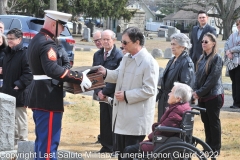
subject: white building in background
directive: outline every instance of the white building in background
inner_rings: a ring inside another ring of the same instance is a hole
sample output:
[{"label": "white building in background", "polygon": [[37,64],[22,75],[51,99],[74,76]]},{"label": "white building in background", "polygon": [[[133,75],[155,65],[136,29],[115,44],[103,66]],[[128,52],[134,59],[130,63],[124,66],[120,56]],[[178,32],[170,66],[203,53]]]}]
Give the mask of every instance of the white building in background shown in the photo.
[{"label": "white building in background", "polygon": [[[149,7],[145,2],[144,0],[136,0],[132,1],[129,1],[129,5],[126,8],[130,10],[138,10],[129,22],[124,21],[123,18],[119,19],[112,19],[108,18],[104,20],[103,27],[103,29],[110,29],[114,31],[115,32],[117,32],[117,27],[120,26],[122,31],[127,27],[134,26],[140,28],[140,30],[144,32],[145,30],[145,29],[153,31],[158,31],[158,29],[162,23],[159,22],[161,19],[158,17],[161,12],[156,10],[157,6],[155,6],[155,11],[152,11]],[[152,2],[155,0],[150,0],[148,2]]]}]

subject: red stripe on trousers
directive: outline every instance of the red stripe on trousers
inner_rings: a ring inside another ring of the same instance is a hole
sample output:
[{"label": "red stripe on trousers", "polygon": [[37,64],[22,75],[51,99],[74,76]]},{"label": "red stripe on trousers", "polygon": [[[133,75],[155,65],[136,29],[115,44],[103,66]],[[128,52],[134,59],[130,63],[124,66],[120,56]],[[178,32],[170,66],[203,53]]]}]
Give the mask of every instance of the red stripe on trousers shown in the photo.
[{"label": "red stripe on trousers", "polygon": [[51,145],[52,139],[52,131],[53,117],[53,112],[48,113],[51,114],[49,116],[49,120],[48,133],[48,137],[47,148],[47,152],[48,156],[47,156],[46,160],[50,160]]}]

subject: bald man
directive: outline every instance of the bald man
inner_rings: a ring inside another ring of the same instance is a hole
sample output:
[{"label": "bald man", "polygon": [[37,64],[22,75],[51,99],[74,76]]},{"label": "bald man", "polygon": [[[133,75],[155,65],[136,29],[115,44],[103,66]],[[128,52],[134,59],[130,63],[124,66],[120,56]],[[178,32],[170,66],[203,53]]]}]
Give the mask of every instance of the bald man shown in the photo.
[{"label": "bald man", "polygon": [[[116,35],[113,31],[109,30],[104,30],[101,34],[101,40],[103,48],[102,48],[95,53],[93,59],[93,66],[96,66],[101,65],[108,69],[113,70],[117,68],[118,67],[123,56],[122,51],[115,46],[116,36]],[[100,142],[102,146],[102,147],[99,152],[101,153],[108,152],[110,153],[113,152],[113,142],[112,121],[112,106],[107,103],[102,102],[98,102],[100,103],[100,137],[101,135]],[[115,84],[110,83],[106,83],[106,87],[100,89],[96,89],[94,90],[94,94],[101,100],[103,100],[106,96],[111,97],[113,98],[115,90]]]}]

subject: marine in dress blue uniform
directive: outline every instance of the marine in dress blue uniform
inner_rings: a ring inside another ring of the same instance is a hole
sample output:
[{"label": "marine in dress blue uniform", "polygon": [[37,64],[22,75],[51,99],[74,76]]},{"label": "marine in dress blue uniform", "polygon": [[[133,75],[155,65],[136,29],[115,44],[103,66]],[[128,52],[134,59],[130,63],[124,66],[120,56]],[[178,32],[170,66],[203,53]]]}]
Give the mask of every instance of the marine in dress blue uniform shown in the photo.
[{"label": "marine in dress blue uniform", "polygon": [[56,154],[60,139],[61,131],[61,127],[62,115],[64,110],[63,105],[63,87],[61,83],[54,83],[55,80],[62,81],[66,81],[79,84],[84,91],[84,88],[90,89],[92,82],[86,77],[87,71],[80,73],[62,67],[57,58],[58,53],[57,44],[55,41],[56,37],[62,32],[67,21],[72,15],[56,11],[46,10],[45,21],[43,27],[40,31],[32,40],[28,47],[27,53],[30,67],[34,76],[34,80],[31,84],[29,88],[29,106],[33,111],[33,117],[35,124],[35,135],[36,133],[35,148],[36,155],[35,159],[57,159]]}]

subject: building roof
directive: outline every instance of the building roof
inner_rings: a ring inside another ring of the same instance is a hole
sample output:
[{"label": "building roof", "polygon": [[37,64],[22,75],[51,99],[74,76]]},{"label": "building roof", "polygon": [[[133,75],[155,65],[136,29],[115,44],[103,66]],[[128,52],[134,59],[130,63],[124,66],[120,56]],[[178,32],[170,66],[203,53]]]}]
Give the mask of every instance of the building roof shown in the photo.
[{"label": "building roof", "polygon": [[192,12],[194,11],[188,11],[180,10],[175,14],[173,15],[171,19],[178,20],[190,20],[197,19],[197,13]]},{"label": "building roof", "polygon": [[[165,20],[192,20],[197,19],[197,13],[195,13],[192,11],[179,10],[179,11],[172,15],[172,14],[169,15],[162,19]],[[190,4],[192,5],[189,5],[182,8],[192,8],[198,10],[204,10],[206,11],[210,9],[209,7],[204,8],[200,6],[195,4]]]},{"label": "building roof", "polygon": [[[127,9],[128,8],[141,9],[145,11],[145,12],[149,12],[151,15],[155,17],[155,10],[150,10],[155,7],[150,8],[149,5],[148,5],[142,0],[137,1],[135,0],[129,0],[128,3]],[[157,9],[156,6],[155,9]]]},{"label": "building roof", "polygon": [[163,20],[171,20],[172,18],[175,14],[176,13],[172,13],[163,18]]}]

